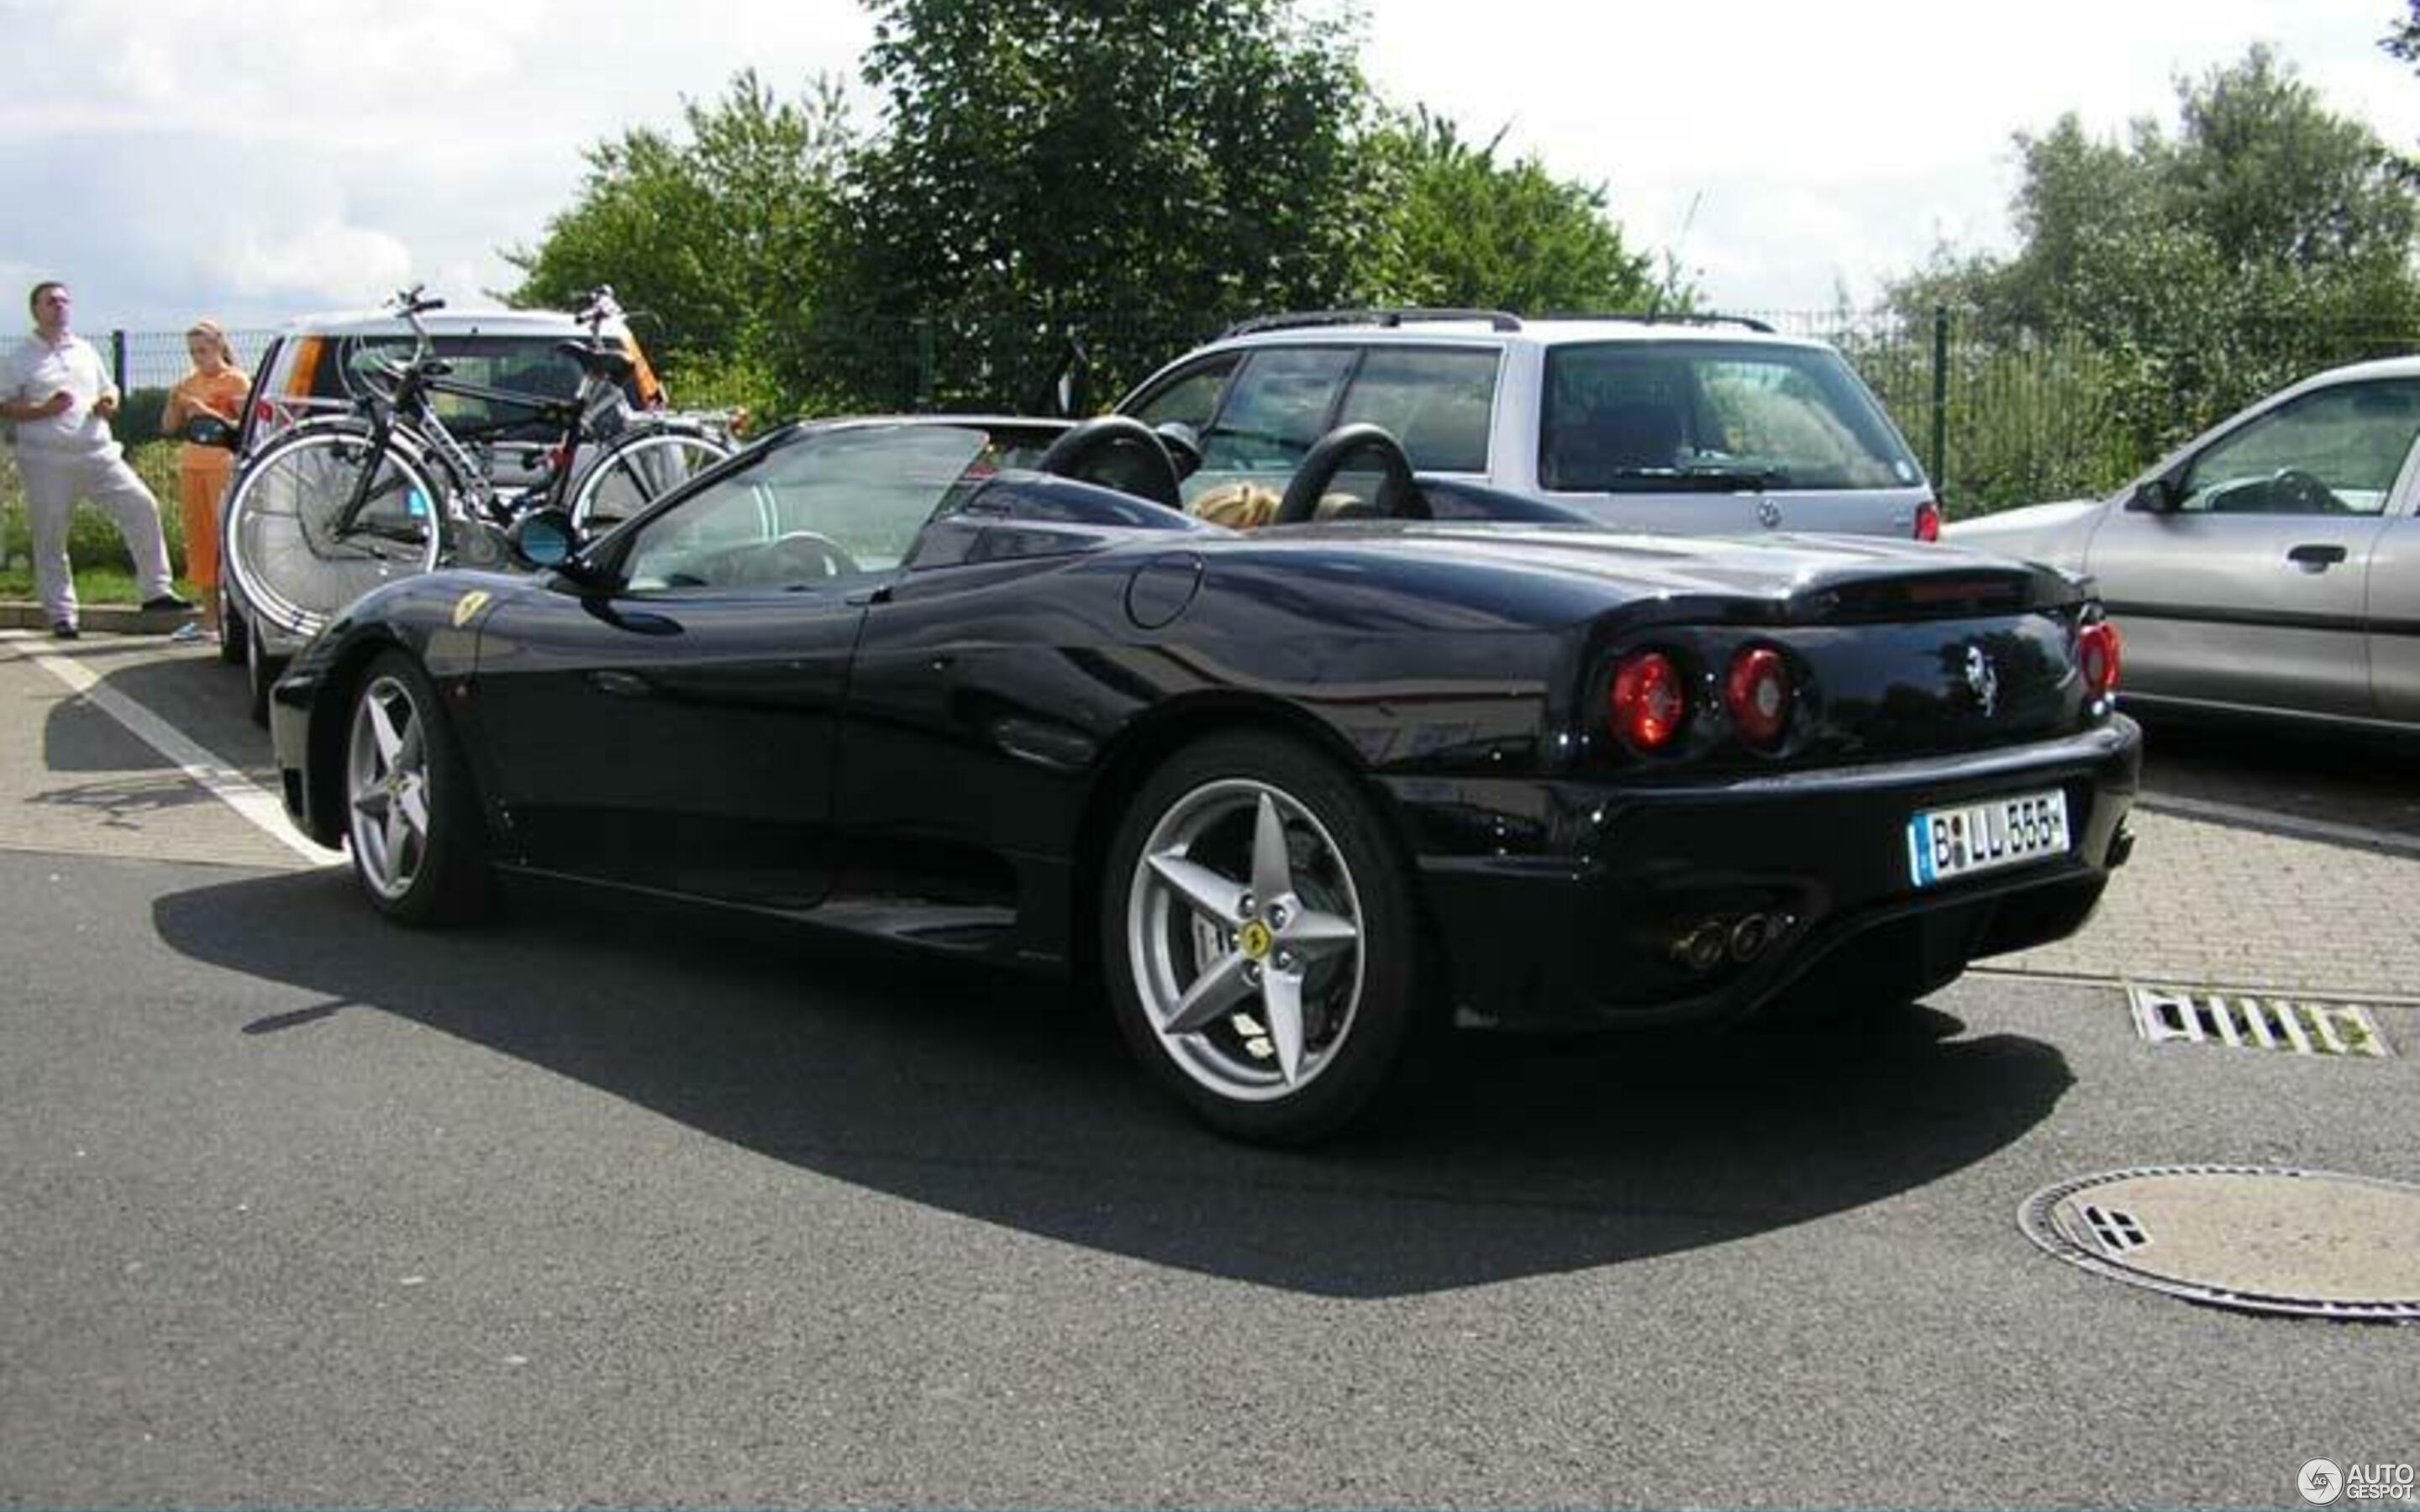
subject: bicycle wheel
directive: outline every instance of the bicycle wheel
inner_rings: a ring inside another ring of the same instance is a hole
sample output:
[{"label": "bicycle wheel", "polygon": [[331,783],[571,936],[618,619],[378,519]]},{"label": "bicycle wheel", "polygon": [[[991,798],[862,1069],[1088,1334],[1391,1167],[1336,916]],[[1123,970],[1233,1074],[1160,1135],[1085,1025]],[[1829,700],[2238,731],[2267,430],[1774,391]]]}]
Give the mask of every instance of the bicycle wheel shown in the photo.
[{"label": "bicycle wheel", "polygon": [[[388,580],[432,569],[441,556],[449,492],[401,435],[380,448],[366,427],[349,422],[300,427],[274,441],[241,469],[225,505],[225,558],[254,612],[294,633],[312,633],[362,594]],[[364,506],[348,525],[341,519],[365,470],[371,474]]]},{"label": "bicycle wheel", "polygon": [[699,431],[654,428],[628,435],[603,448],[583,471],[574,488],[569,507],[575,527],[587,535],[600,534],[636,515],[659,496],[728,457],[732,450]]}]

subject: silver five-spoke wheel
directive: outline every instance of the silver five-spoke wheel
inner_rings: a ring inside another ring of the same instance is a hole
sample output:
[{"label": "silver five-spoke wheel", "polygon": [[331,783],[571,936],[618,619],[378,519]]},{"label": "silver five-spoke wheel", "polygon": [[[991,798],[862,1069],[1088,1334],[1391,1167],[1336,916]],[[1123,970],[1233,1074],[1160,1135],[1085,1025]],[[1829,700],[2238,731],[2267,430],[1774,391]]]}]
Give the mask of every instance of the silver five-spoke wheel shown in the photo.
[{"label": "silver five-spoke wheel", "polygon": [[346,772],[350,834],[357,866],[364,882],[383,899],[396,902],[410,893],[428,861],[431,831],[428,746],[425,717],[412,689],[396,675],[382,674],[370,681],[361,692],[350,730]]},{"label": "silver five-spoke wheel", "polygon": [[1254,729],[1210,733],[1164,758],[1128,797],[1102,872],[1101,958],[1115,1024],[1148,1072],[1209,1125],[1254,1142],[1299,1144],[1334,1133],[1408,1084],[1442,1025],[1439,960],[1419,930],[1413,870],[1373,795],[1343,761],[1273,731]]},{"label": "silver five-spoke wheel", "polygon": [[1361,991],[1360,909],[1352,875],[1332,837],[1302,802],[1264,781],[1231,779],[1203,784],[1168,809],[1146,841],[1129,893],[1127,941],[1135,980],[1168,1053],[1189,1076],[1224,1097],[1260,1101],[1284,1094],[1316,1078],[1349,1035]]}]

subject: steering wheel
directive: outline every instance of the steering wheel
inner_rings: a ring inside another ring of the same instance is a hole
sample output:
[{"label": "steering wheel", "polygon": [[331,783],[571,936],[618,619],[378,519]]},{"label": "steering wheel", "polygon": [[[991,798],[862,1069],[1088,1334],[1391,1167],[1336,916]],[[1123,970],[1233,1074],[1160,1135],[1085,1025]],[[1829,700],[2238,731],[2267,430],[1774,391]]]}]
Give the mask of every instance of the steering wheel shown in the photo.
[{"label": "steering wheel", "polygon": [[786,586],[856,573],[861,569],[849,553],[830,537],[811,530],[794,531],[747,553],[741,578],[745,586]]},{"label": "steering wheel", "polygon": [[1410,462],[1399,441],[1382,426],[1367,423],[1339,426],[1310,447],[1269,522],[1276,526],[1310,520],[1334,480],[1348,462],[1373,457],[1383,476],[1375,502],[1379,517],[1413,519],[1433,519],[1433,510],[1414,481]]},{"label": "steering wheel", "polygon": [[1037,471],[1099,484],[1092,470],[1111,453],[1126,453],[1137,460],[1140,475],[1131,485],[1107,485],[1178,510],[1183,508],[1177,470],[1160,438],[1138,420],[1128,416],[1108,415],[1082,422],[1061,434],[1034,464]]},{"label": "steering wheel", "polygon": [[2271,507],[2279,512],[2319,514],[2343,513],[2347,506],[2319,478],[2301,469],[2287,466],[2276,471],[2269,480],[2268,492]]}]

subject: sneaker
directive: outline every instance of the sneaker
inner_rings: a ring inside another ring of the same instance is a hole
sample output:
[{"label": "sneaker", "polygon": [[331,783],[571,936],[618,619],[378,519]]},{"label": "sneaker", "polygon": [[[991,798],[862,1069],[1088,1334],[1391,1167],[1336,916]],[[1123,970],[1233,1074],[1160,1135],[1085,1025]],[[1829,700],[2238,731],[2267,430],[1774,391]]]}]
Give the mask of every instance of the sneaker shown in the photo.
[{"label": "sneaker", "polygon": [[139,608],[146,613],[190,613],[195,611],[197,605],[170,592],[143,601]]},{"label": "sneaker", "polygon": [[54,639],[65,640],[72,640],[80,638],[80,630],[74,622],[62,620],[54,623],[51,628],[51,634]]},{"label": "sneaker", "polygon": [[173,643],[192,644],[216,640],[199,622],[189,621],[178,626],[167,639]]}]

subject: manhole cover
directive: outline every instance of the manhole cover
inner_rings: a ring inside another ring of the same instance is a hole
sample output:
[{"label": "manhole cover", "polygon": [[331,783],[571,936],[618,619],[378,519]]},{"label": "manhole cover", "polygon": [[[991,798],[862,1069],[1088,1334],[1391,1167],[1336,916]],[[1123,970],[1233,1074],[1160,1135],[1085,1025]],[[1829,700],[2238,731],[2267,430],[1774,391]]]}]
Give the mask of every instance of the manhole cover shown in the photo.
[{"label": "manhole cover", "polygon": [[2030,1197],[2020,1210],[2020,1226],[2041,1247],[2089,1271],[2187,1299],[2249,1311],[2365,1320],[2420,1321],[2420,1187],[2366,1178],[2288,1168],[2203,1165],[2144,1168],[2102,1174],[2058,1183]]}]

